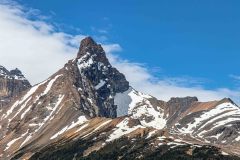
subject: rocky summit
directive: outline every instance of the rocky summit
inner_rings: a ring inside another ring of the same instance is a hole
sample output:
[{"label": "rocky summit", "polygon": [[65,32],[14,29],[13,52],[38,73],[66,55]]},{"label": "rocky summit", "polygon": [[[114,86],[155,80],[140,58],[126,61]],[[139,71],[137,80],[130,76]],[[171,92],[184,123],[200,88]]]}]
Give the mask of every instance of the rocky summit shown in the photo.
[{"label": "rocky summit", "polygon": [[4,67],[2,66],[0,66],[0,109],[4,106],[11,102],[12,100],[18,96],[24,91],[30,88],[31,86],[29,82],[24,76],[20,70],[16,68],[16,69],[9,71]]},{"label": "rocky summit", "polygon": [[[0,67],[1,79],[1,97],[18,96],[0,109],[0,159],[5,160],[11,159],[50,160],[59,159],[90,160],[147,159],[162,159],[166,160],[181,159],[197,160],[214,159],[240,159],[240,108],[231,100],[227,98],[220,100],[208,102],[199,102],[197,97],[173,98],[166,102],[149,95],[139,92],[130,86],[124,75],[110,64],[102,47],[90,37],[86,37],[82,41],[76,58],[68,61],[60,70],[44,81],[31,87],[29,83],[18,69],[9,72],[4,67]],[[11,81],[13,87],[8,86]]]}]

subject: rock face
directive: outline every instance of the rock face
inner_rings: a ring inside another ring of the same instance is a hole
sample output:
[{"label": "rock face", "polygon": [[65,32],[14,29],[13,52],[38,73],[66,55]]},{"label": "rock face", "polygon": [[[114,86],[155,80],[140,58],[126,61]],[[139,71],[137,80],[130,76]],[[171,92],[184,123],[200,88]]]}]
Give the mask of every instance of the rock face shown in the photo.
[{"label": "rock face", "polygon": [[[64,67],[43,82],[32,87],[9,105],[0,110],[0,159],[30,159],[34,160],[41,159],[124,159],[231,159],[239,159],[240,153],[240,108],[229,99],[224,99],[219,101],[205,102],[199,102],[197,97],[173,98],[166,102],[159,100],[154,97],[137,91],[130,86],[124,75],[119,72],[116,68],[112,67],[108,60],[102,47],[91,38],[87,37],[81,43],[77,58],[69,61],[64,66]],[[22,74],[17,70],[9,72],[4,71],[13,77],[16,75],[20,76]]]},{"label": "rock face", "polygon": [[124,75],[115,68],[113,68],[106,57],[105,53],[102,47],[94,42],[92,38],[88,37],[81,42],[81,44],[76,61],[79,71],[83,80],[91,83],[94,88],[94,92],[91,98],[96,100],[96,105],[99,107],[95,109],[96,114],[99,116],[111,117],[113,118],[117,116],[116,110],[116,106],[114,105],[114,101],[113,97],[118,93],[124,92],[129,89],[129,84],[126,80]]},{"label": "rock face", "polygon": [[19,95],[24,91],[30,88],[31,86],[29,82],[24,76],[21,72],[21,71],[17,69],[9,71],[5,68],[2,66],[0,66],[0,108],[4,107],[3,106],[3,105],[7,105],[13,99]]}]

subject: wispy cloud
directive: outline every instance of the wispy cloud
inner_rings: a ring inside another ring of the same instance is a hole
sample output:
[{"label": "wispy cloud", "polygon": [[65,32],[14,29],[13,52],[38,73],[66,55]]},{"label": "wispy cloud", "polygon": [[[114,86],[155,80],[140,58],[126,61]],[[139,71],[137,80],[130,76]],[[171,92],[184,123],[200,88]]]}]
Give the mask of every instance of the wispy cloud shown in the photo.
[{"label": "wispy cloud", "polygon": [[[70,59],[74,58],[76,55],[80,40],[86,35],[71,35],[57,29],[51,24],[47,22],[39,12],[35,11],[25,12],[29,10],[18,4],[10,1],[0,0],[0,42],[1,40],[0,49],[0,63],[10,69],[18,66],[27,76],[33,84],[41,81],[45,79],[60,68]],[[231,90],[227,88],[220,88],[209,90],[204,88],[204,84],[201,79],[189,77],[168,77],[158,78],[154,76],[149,68],[142,64],[127,61],[116,55],[116,52],[123,50],[119,44],[109,44],[103,46],[111,63],[127,76],[126,77],[132,86],[138,90],[155,96],[160,99],[167,100],[171,97],[196,96],[202,101],[214,100],[226,97],[230,97],[236,100],[239,99],[240,92],[237,90]],[[233,77],[237,79],[238,75]]]},{"label": "wispy cloud", "polygon": [[[238,103],[240,103],[239,99],[240,91],[238,90],[231,90],[227,88],[219,88],[211,90],[206,89],[203,87],[204,83],[201,79],[197,78],[197,79],[186,77],[188,78],[181,78],[183,77],[177,78],[178,77],[170,78],[172,77],[164,78],[158,78],[152,75],[147,67],[142,64],[137,63],[133,63],[126,60],[123,60],[119,57],[110,53],[108,56],[112,64],[117,67],[120,71],[124,73],[132,86],[137,89],[141,91],[152,95],[158,98],[166,101],[173,97],[197,96],[200,101],[206,101],[217,100],[221,99],[225,97],[230,97],[234,99]],[[106,49],[111,52],[110,48]]]},{"label": "wispy cloud", "polygon": [[230,74],[229,77],[234,79],[235,80],[240,81],[240,75],[236,75]]}]

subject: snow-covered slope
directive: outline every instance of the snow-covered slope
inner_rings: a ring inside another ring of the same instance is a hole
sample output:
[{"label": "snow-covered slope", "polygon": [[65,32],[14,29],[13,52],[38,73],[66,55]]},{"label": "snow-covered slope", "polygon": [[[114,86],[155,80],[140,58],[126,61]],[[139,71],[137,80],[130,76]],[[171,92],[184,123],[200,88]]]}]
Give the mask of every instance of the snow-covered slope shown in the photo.
[{"label": "snow-covered slope", "polygon": [[239,139],[240,135],[240,108],[230,100],[228,99],[223,99],[223,100],[217,103],[216,106],[195,112],[191,112],[187,115],[181,118],[177,124],[175,124],[176,131],[182,134],[188,134],[193,137],[200,139],[201,139],[206,142],[211,143],[225,145],[227,144],[232,145],[235,143],[238,144]]}]

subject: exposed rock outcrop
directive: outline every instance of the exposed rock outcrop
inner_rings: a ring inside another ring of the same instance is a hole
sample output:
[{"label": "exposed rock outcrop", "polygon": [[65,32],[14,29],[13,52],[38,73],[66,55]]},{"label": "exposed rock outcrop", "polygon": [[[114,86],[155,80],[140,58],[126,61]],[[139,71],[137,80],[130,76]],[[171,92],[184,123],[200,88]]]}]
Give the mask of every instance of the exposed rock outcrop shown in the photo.
[{"label": "exposed rock outcrop", "polygon": [[30,88],[31,86],[28,80],[27,80],[19,69],[17,69],[9,71],[4,67],[2,66],[0,66],[0,108],[4,106],[2,105],[6,105],[10,103],[14,98],[18,96],[24,91]]}]

